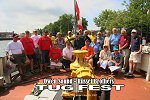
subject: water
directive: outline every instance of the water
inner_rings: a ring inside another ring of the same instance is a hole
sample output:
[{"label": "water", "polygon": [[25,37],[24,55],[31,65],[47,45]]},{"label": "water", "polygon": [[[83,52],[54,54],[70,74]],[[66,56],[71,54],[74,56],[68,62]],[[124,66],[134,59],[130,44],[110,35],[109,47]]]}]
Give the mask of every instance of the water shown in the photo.
[{"label": "water", "polygon": [[6,54],[5,49],[6,51],[7,44],[11,41],[13,40],[2,40],[4,41],[0,41],[0,57],[4,57]]}]

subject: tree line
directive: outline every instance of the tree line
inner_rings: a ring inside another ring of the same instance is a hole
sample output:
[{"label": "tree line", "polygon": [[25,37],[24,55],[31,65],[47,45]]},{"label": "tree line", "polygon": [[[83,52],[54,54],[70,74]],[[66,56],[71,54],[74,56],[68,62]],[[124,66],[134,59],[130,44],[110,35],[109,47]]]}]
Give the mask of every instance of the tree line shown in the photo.
[{"label": "tree line", "polygon": [[[142,36],[146,36],[146,35],[150,34],[150,0],[129,0],[129,2],[124,1],[122,4],[127,9],[115,11],[116,10],[108,10],[108,9],[101,12],[98,16],[93,19],[96,26],[100,28],[99,32],[100,31],[104,32],[106,30],[110,30],[110,32],[112,28],[115,27],[121,30],[121,28],[123,28],[127,29],[127,32],[130,33],[133,28],[137,29],[141,34]],[[66,35],[68,31],[72,30],[73,29],[74,21],[74,16],[71,14],[62,14],[64,15],[60,16],[58,20],[53,23],[50,23],[43,28],[44,29],[39,29],[39,32],[42,33],[42,31],[46,30],[53,33],[54,36],[57,32],[61,32],[63,34],[61,35]],[[83,30],[87,29],[88,23],[88,22],[85,17],[84,19],[82,16]]]}]

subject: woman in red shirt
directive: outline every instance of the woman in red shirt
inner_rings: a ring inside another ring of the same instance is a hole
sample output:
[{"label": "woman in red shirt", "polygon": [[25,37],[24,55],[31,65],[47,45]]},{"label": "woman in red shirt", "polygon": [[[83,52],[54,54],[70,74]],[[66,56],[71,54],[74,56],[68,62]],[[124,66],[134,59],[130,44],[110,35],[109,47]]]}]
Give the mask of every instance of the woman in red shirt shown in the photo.
[{"label": "woman in red shirt", "polygon": [[[50,48],[49,56],[51,60],[51,64],[54,63],[52,64],[56,64],[57,68],[58,67],[62,67],[60,63],[60,59],[62,58],[62,52],[60,48],[59,49],[58,44],[56,40],[53,42],[53,46],[54,47]],[[52,68],[50,69],[54,69],[56,68]],[[59,66],[57,66],[57,65],[58,65]]]}]

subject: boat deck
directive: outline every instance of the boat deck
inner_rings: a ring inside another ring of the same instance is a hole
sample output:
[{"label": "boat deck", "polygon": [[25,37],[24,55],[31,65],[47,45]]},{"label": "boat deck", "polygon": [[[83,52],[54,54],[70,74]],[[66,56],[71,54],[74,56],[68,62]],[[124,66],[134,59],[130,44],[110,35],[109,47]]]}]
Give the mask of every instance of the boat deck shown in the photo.
[{"label": "boat deck", "polygon": [[[124,86],[121,91],[115,91],[114,88],[111,92],[111,100],[150,100],[150,82],[146,82],[144,77],[138,74],[135,74],[135,78],[132,79],[124,78],[123,75],[122,75],[115,77],[115,84],[125,84],[125,88]],[[13,87],[9,90],[5,92],[0,96],[0,100],[23,100],[26,95],[30,94],[32,90],[35,83],[38,82],[42,82],[42,79],[37,81],[27,83],[17,86]],[[53,75],[52,77],[48,74],[46,73],[45,72],[43,76],[37,75],[31,76],[33,77],[28,80],[32,80],[38,77],[43,77],[49,75],[49,78],[67,78],[70,77],[70,72],[66,72],[64,75],[64,73],[57,75]],[[96,78],[100,78],[102,74],[103,76],[104,74],[105,73],[101,73],[98,71],[95,72]],[[107,76],[107,74],[104,75]]]}]

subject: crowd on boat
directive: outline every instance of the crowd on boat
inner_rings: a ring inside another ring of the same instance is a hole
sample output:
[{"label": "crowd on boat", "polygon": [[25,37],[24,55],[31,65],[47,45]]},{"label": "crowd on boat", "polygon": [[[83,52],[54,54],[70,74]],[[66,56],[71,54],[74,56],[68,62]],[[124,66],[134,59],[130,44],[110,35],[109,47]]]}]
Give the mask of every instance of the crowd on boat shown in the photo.
[{"label": "crowd on boat", "polygon": [[[38,34],[37,30],[34,30],[32,35],[29,31],[25,31],[25,35],[19,40],[19,38],[18,40],[19,34],[13,34],[13,39],[12,41],[8,43],[6,51],[7,53],[8,59],[10,59],[13,63],[17,64],[17,67],[22,78],[23,80],[24,78],[24,72],[25,74],[27,68],[24,66],[29,65],[30,71],[33,75],[35,72],[35,68],[39,68],[40,75],[43,75],[43,72],[48,72],[52,73],[60,69],[68,70],[70,68],[70,64],[75,61],[75,57],[72,51],[75,50],[87,50],[88,52],[85,56],[85,61],[90,64],[93,68],[95,70],[110,70],[111,74],[115,74],[124,73],[125,76],[133,76],[136,68],[137,63],[140,63],[141,61],[142,44],[142,40],[138,33],[136,29],[131,30],[131,36],[127,35],[126,29],[122,28],[120,32],[120,34],[117,28],[113,28],[112,31],[107,30],[105,33],[99,32],[96,33],[93,29],[89,32],[88,30],[83,30],[85,31],[80,30],[75,34],[74,34],[70,31],[68,31],[67,36],[63,37],[62,38],[62,33],[58,32],[54,37],[51,32],[45,31],[43,32],[42,36]],[[52,65],[57,65],[55,66]]]}]

